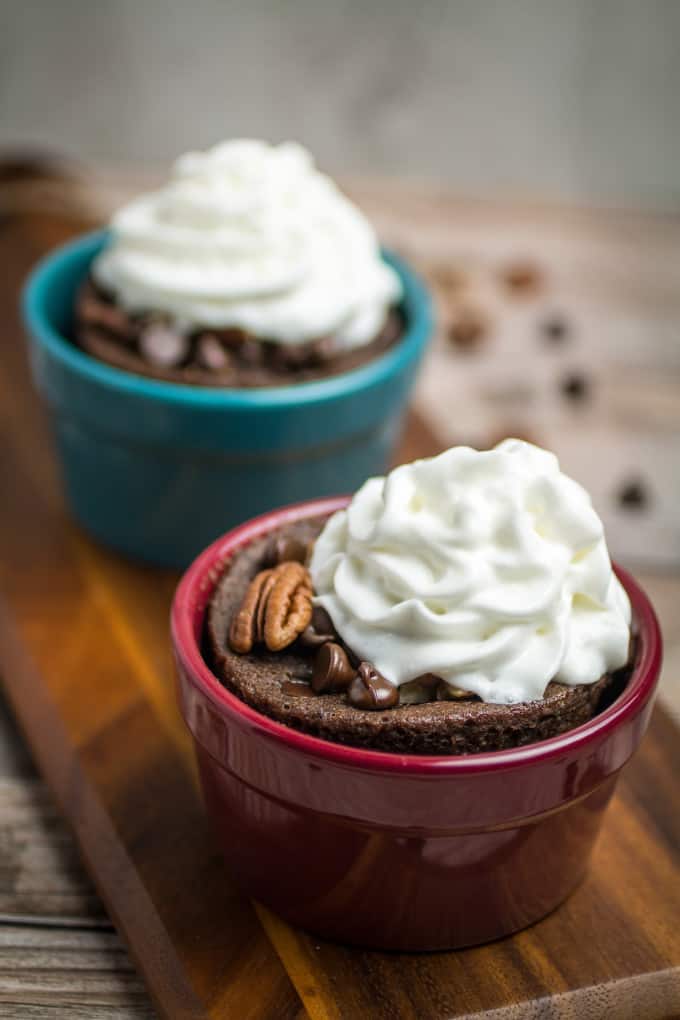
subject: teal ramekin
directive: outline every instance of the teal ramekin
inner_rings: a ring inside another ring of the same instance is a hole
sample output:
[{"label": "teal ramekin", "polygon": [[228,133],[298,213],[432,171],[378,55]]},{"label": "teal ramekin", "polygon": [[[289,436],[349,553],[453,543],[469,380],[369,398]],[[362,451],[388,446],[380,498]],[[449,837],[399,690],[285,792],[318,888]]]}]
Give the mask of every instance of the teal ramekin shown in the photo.
[{"label": "teal ramekin", "polygon": [[114,368],[89,356],[71,342],[75,295],[93,259],[107,242],[106,231],[82,237],[50,253],[31,271],[22,300],[34,379],[49,408],[67,496],[76,519],[94,537],[123,553],[151,563],[182,568],[223,531],[276,506],[356,489],[368,476],[384,472],[398,434],[415,373],[433,329],[431,303],[425,286],[399,258],[385,251],[384,258],[399,273],[403,286],[404,336],[393,348],[358,369],[322,380],[283,387],[251,389],[210,388],[157,381]]}]

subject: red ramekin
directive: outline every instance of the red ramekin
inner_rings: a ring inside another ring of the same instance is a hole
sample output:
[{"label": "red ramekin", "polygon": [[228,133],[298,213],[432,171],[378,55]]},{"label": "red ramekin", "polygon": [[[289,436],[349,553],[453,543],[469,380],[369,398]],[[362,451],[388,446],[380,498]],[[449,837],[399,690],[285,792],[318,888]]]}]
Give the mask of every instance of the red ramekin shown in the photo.
[{"label": "red ramekin", "polygon": [[171,613],[180,707],[194,740],[205,800],[231,873],[247,893],[294,924],[331,939],[372,948],[419,950],[463,947],[501,937],[539,920],[567,897],[581,880],[619,773],[638,746],[649,721],[663,650],[657,620],[648,598],[625,570],[616,570],[630,597],[639,635],[636,667],[622,695],[600,715],[566,734],[520,748],[465,756],[408,756],[344,746],[298,732],[260,714],[226,690],[204,662],[201,649],[205,610],[226,559],[253,539],[285,523],[332,512],[346,505],[346,497],[304,503],[258,517],[217,540],[194,561],[179,584]]}]

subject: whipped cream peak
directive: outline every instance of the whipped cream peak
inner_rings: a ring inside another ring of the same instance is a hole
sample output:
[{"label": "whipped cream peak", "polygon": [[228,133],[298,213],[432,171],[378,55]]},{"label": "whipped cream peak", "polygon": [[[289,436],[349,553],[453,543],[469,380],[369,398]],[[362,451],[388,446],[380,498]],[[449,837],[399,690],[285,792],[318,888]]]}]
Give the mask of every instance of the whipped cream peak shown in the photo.
[{"label": "whipped cream peak", "polygon": [[430,672],[488,702],[507,704],[541,699],[551,679],[567,685],[592,684],[604,674],[625,665],[629,652],[631,610],[626,593],[613,572],[601,522],[584,488],[561,472],[555,455],[520,440],[508,439],[486,452],[458,446],[438,456],[396,468],[385,478],[369,478],[346,508],[330,517],[316,542],[310,566],[317,602],[327,610],[340,636],[359,657],[370,662],[396,686]]},{"label": "whipped cream peak", "polygon": [[241,328],[265,340],[294,344],[332,335],[339,351],[368,344],[381,330],[389,310],[402,297],[399,276],[382,260],[375,232],[363,215],[315,165],[308,151],[295,143],[275,145],[244,139],[224,142],[207,151],[186,153],[175,162],[170,181],[157,191],[137,197],[112,217],[112,241],[93,264],[93,276],[130,313],[152,311],[165,313],[181,328]]}]

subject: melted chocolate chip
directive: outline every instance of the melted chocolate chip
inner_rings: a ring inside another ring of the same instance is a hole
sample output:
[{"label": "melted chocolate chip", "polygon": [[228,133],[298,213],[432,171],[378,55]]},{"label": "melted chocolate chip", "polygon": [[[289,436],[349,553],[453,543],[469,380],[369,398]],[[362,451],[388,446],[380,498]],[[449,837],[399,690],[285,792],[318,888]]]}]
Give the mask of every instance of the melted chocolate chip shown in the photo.
[{"label": "melted chocolate chip", "polygon": [[436,700],[440,701],[455,700],[466,700],[476,698],[469,692],[451,685],[442,679],[436,689]]},{"label": "melted chocolate chip", "polygon": [[313,610],[312,620],[310,624],[300,636],[298,640],[304,647],[311,648],[319,647],[329,641],[334,641],[337,636],[329,615],[321,606],[316,606]]},{"label": "melted chocolate chip", "polygon": [[291,678],[282,681],[281,686],[281,693],[287,696],[294,697],[309,696],[311,693],[310,685],[307,681],[295,678]]},{"label": "melted chocolate chip", "polygon": [[311,684],[313,689],[317,694],[330,693],[346,690],[356,675],[356,671],[351,664],[345,650],[338,644],[331,641],[320,646],[315,658]]},{"label": "melted chocolate chip", "polygon": [[361,662],[358,671],[348,690],[348,701],[354,707],[367,710],[380,710],[395,707],[399,701],[399,690],[377,671],[371,663]]},{"label": "melted chocolate chip", "polygon": [[152,323],[143,330],[139,338],[139,352],[152,365],[169,368],[178,366],[184,361],[189,353],[190,345],[189,338],[185,335],[180,333],[161,323]]},{"label": "melted chocolate chip", "polygon": [[303,564],[306,562],[309,549],[308,544],[296,538],[284,535],[277,535],[272,538],[266,556],[267,564],[274,566],[284,562],[298,562]]},{"label": "melted chocolate chip", "polygon": [[415,678],[399,687],[399,704],[419,704],[429,702],[435,700],[437,688],[441,681],[439,677],[433,674],[429,673]]}]

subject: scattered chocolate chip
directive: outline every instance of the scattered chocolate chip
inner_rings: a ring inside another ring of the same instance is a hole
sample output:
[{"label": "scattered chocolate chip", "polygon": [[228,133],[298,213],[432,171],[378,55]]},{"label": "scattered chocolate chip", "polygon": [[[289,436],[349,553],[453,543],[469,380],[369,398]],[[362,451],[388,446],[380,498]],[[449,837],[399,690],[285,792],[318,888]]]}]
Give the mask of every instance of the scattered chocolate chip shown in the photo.
[{"label": "scattered chocolate chip", "polygon": [[139,347],[140,353],[150,364],[162,367],[176,367],[184,361],[189,353],[190,343],[187,336],[161,323],[152,323],[143,330],[139,338]]},{"label": "scattered chocolate chip", "polygon": [[580,402],[585,400],[589,397],[590,383],[586,376],[577,372],[573,372],[566,376],[562,381],[560,385],[560,389],[563,395],[568,399],[575,402]]},{"label": "scattered chocolate chip", "polygon": [[305,564],[309,548],[308,544],[300,540],[290,536],[284,535],[277,535],[272,538],[266,556],[268,565],[275,566],[283,562],[293,561]]},{"label": "scattered chocolate chip", "polygon": [[440,701],[449,700],[461,700],[470,699],[475,696],[469,692],[451,685],[442,679],[436,689],[436,700]]},{"label": "scattered chocolate chip", "polygon": [[201,366],[215,373],[224,373],[229,367],[231,359],[228,352],[215,334],[211,333],[203,333],[198,338],[196,344],[196,359]]},{"label": "scattered chocolate chip", "polygon": [[399,701],[399,688],[388,681],[369,662],[362,662],[359,666],[357,675],[351,683],[348,692],[348,701],[354,707],[367,710],[380,710],[395,707]]},{"label": "scattered chocolate chip", "polygon": [[318,694],[339,692],[347,689],[356,675],[356,670],[350,663],[345,651],[338,643],[328,642],[320,647],[315,658],[311,683],[314,691]]},{"label": "scattered chocolate chip", "polygon": [[462,351],[470,351],[476,349],[483,341],[489,331],[489,320],[483,311],[471,305],[462,305],[453,311],[447,333],[449,341]]},{"label": "scattered chocolate chip", "polygon": [[569,326],[567,321],[564,317],[554,313],[542,322],[540,327],[542,334],[547,342],[556,345],[564,343],[569,337]]},{"label": "scattered chocolate chip", "polygon": [[645,509],[649,502],[649,495],[646,485],[639,479],[630,479],[623,484],[618,491],[617,496],[617,500],[620,506],[627,510],[639,511]]},{"label": "scattered chocolate chip", "polygon": [[439,677],[430,673],[424,674],[402,685],[398,688],[399,694],[399,704],[404,705],[425,703],[435,700],[437,687],[441,681]]},{"label": "scattered chocolate chip", "polygon": [[517,261],[506,266],[501,272],[501,279],[508,289],[519,295],[535,293],[540,289],[543,283],[543,275],[536,265],[527,261]]},{"label": "scattered chocolate chip", "polygon": [[335,629],[329,614],[321,605],[315,605],[313,611],[311,624],[317,632],[326,632],[335,635]]},{"label": "scattered chocolate chip", "polygon": [[298,640],[304,647],[313,648],[317,648],[329,641],[334,641],[338,638],[329,615],[323,607],[319,606],[315,606],[313,610],[312,619],[311,623],[300,636]]}]

